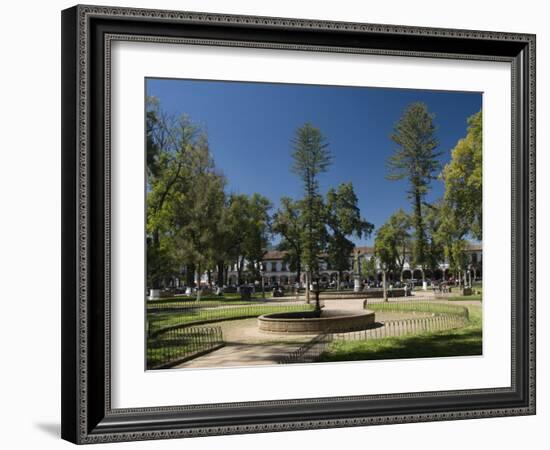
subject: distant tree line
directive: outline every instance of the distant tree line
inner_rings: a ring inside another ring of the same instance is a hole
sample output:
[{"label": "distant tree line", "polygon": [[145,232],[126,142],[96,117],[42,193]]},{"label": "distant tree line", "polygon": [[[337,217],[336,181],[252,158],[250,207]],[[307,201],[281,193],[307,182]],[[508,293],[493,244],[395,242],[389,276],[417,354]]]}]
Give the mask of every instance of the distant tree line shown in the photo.
[{"label": "distant tree line", "polygon": [[[355,247],[353,240],[371,236],[375,226],[362,217],[352,182],[329,187],[324,196],[320,190],[320,179],[329,170],[334,159],[322,130],[307,122],[296,130],[290,144],[293,163],[290,169],[302,182],[303,192],[301,198],[282,197],[275,213],[271,201],[257,192],[251,195],[227,193],[227,179],[216,166],[211,154],[207,133],[186,115],[177,116],[166,113],[156,98],[148,96],[146,105],[147,209],[147,283],[150,288],[162,288],[173,278],[184,278],[186,285],[191,286],[206,273],[210,284],[226,285],[229,267],[236,266],[238,284],[260,280],[262,268],[261,263],[273,236],[279,236],[279,249],[285,252],[285,261],[300,279],[304,273],[308,300],[310,284],[319,276],[320,263],[324,262],[342,278],[342,272],[350,269],[350,259]],[[411,213],[398,209],[375,233],[375,259],[363,263],[362,276],[371,276],[379,266],[386,272],[401,273],[410,254],[412,266],[433,271],[445,260],[449,261],[452,270],[457,276],[467,269],[466,249],[468,238],[482,239],[482,112],[469,117],[467,132],[451,152],[451,161],[443,167],[439,161],[441,154],[435,132],[434,117],[421,102],[409,105],[395,126],[391,138],[397,148],[387,162],[389,180],[407,180]],[[444,196],[432,204],[425,201],[433,180],[440,178],[445,184]]]},{"label": "distant tree line", "polygon": [[328,170],[333,160],[321,130],[308,123],[298,128],[290,144],[293,161],[291,169],[303,182],[303,197],[298,199],[280,198],[280,208],[271,215],[272,204],[269,199],[257,193],[251,195],[226,193],[227,179],[217,168],[211,154],[207,133],[186,115],[175,116],[165,113],[156,97],[148,97],[146,112],[147,180],[147,266],[148,286],[152,288],[164,288],[171,279],[185,277],[185,284],[192,287],[206,272],[209,284],[228,285],[227,275],[229,267],[236,266],[238,284],[259,280],[261,276],[261,263],[273,235],[280,236],[279,249],[286,252],[286,262],[298,273],[297,280],[305,272],[307,296],[309,300],[309,287],[319,271],[320,258],[340,273],[350,268],[350,258],[354,245],[350,238],[368,236],[372,231],[374,226],[361,217],[357,197],[350,182],[329,188],[325,197],[320,193],[319,176]]}]

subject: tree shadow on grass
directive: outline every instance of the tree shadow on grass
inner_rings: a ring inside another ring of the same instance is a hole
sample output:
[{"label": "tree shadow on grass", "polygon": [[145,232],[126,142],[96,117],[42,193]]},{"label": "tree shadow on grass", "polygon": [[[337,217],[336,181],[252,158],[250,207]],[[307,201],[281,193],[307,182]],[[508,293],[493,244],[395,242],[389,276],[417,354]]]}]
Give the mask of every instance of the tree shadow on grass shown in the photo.
[{"label": "tree shadow on grass", "polygon": [[480,328],[464,329],[454,333],[438,333],[404,337],[362,341],[340,342],[334,343],[330,349],[322,355],[320,362],[392,359],[462,356],[482,355],[482,334]]}]

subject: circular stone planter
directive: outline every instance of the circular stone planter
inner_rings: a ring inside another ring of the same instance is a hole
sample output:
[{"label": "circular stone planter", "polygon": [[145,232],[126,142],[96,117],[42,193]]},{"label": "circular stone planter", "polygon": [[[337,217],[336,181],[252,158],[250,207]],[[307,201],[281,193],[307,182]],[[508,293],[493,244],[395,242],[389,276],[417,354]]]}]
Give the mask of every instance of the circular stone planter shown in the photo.
[{"label": "circular stone planter", "polygon": [[322,312],[320,317],[317,317],[314,311],[299,312],[275,313],[263,315],[258,317],[258,326],[261,331],[280,333],[314,334],[324,332],[347,332],[363,330],[368,328],[374,324],[375,320],[375,312],[367,310],[359,311],[326,310]]}]

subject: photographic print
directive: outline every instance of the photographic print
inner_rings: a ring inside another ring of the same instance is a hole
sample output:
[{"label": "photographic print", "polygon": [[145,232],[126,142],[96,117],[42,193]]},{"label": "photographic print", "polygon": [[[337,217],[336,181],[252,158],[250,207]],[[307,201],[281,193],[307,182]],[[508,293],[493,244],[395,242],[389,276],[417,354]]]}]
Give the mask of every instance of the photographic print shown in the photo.
[{"label": "photographic print", "polygon": [[466,356],[482,355],[482,93],[402,89],[151,78],[146,79],[146,206],[147,278],[146,321],[147,369],[225,367],[406,358]]}]

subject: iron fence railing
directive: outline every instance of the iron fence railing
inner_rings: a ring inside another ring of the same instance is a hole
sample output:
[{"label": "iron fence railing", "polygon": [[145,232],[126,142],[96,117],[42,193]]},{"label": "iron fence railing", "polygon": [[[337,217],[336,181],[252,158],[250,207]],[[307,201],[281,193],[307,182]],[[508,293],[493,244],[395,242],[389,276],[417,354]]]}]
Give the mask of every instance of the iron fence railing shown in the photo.
[{"label": "iron fence railing", "polygon": [[385,321],[374,327],[364,330],[346,333],[333,333],[333,340],[343,341],[381,339],[392,337],[397,337],[420,334],[430,332],[434,332],[461,328],[467,325],[468,319],[463,316],[441,314],[436,316],[415,319],[393,320]]},{"label": "iron fence railing", "polygon": [[184,327],[186,328],[172,329],[148,338],[147,343],[147,368],[152,369],[167,368],[185,360],[193,358],[223,346],[223,340],[222,329],[219,327]]},{"label": "iron fence railing", "polygon": [[293,351],[281,360],[282,364],[317,362],[332,341],[361,341],[415,335],[431,332],[450,330],[465,327],[469,322],[469,310],[465,306],[441,304],[430,302],[383,302],[369,303],[365,305],[369,309],[377,311],[394,312],[413,312],[432,313],[432,317],[426,317],[397,320],[389,320],[378,323],[364,330],[349,332],[328,332],[319,335],[299,348]]},{"label": "iron fence railing", "polygon": [[308,342],[297,349],[291,352],[279,361],[279,364],[286,364],[299,363],[314,362],[318,360],[321,354],[325,351],[327,347],[332,341],[333,337],[333,333],[323,333],[316,336]]},{"label": "iron fence railing", "polygon": [[465,306],[449,304],[450,303],[440,303],[436,301],[414,300],[407,301],[379,302],[365,300],[364,305],[365,309],[382,312],[416,312],[438,314],[443,314],[451,316],[459,316],[469,320],[469,309]]}]

